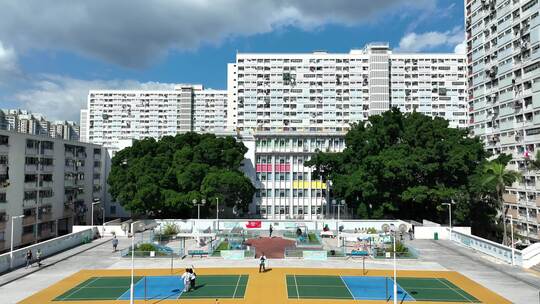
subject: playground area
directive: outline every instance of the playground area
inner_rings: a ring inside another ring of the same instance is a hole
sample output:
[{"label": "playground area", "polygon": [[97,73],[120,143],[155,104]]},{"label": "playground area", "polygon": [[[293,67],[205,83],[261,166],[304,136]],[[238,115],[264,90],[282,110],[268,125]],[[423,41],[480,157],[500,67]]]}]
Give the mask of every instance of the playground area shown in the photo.
[{"label": "playground area", "polygon": [[[134,299],[139,303],[173,303],[179,300],[183,303],[267,303],[319,303],[330,300],[334,303],[361,303],[372,304],[392,303],[393,279],[392,270],[324,269],[289,268],[274,268],[262,273],[253,268],[201,268],[196,270],[198,275],[195,291],[183,292],[182,269],[135,269]],[[510,302],[457,272],[439,271],[412,271],[404,270],[398,272],[397,286],[399,303],[419,302],[436,304],[461,303],[497,303],[504,304]],[[86,304],[103,303],[128,303],[130,295],[130,269],[116,270],[83,270],[31,296],[19,303],[82,303]]]}]

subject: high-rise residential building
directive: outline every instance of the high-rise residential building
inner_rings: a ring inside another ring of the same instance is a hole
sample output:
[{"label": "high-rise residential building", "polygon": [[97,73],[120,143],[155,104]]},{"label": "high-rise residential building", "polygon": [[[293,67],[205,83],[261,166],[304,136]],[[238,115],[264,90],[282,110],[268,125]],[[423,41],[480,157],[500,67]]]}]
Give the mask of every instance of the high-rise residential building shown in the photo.
[{"label": "high-rise residential building", "polygon": [[193,121],[193,131],[203,133],[224,132],[226,127],[227,111],[227,100],[228,96],[226,90],[203,89],[201,86],[195,90],[194,100]]},{"label": "high-rise residential building", "polygon": [[540,240],[540,177],[537,170],[529,166],[529,160],[533,158],[540,147],[540,6],[539,0],[509,0],[505,1],[483,0],[465,0],[465,12],[470,118],[470,127],[471,133],[483,139],[487,150],[496,155],[503,153],[512,155],[510,169],[517,170],[523,174],[522,178],[506,189],[504,209],[508,225],[512,216],[516,232],[527,239]]},{"label": "high-rise residential building", "polygon": [[0,130],[0,252],[9,249],[11,230],[11,217],[25,215],[23,219],[14,219],[13,224],[14,243],[16,247],[47,239],[71,232],[73,224],[90,224],[92,220],[91,210],[94,203],[94,221],[99,224],[103,220],[102,203],[105,197],[105,164],[107,154],[103,148],[98,145],[9,131]]},{"label": "high-rise residential building", "polygon": [[340,54],[321,52],[299,54],[237,53],[236,62],[228,65],[229,98],[227,128],[242,131],[250,130],[267,131],[338,132],[346,131],[352,123],[365,120],[371,115],[379,114],[395,106],[406,112],[416,111],[431,116],[438,116],[448,119],[452,127],[467,127],[466,73],[465,55],[457,54],[429,54],[425,53],[411,54],[392,53],[388,45],[383,43],[368,44],[363,50],[352,50],[348,53]]},{"label": "high-rise residential building", "polygon": [[102,145],[113,152],[130,145],[132,140],[149,137],[158,139],[164,136],[193,131],[206,132],[212,132],[224,129],[226,113],[225,100],[226,92],[215,90],[206,90],[200,85],[185,84],[176,86],[170,90],[93,90],[89,91],[87,109],[81,110],[81,129],[83,133],[80,137],[89,142]]},{"label": "high-rise residential building", "polygon": [[69,121],[48,121],[44,115],[37,113],[32,113],[25,110],[11,109],[9,110],[0,110],[0,130],[8,130],[27,134],[47,136],[54,138],[62,138],[66,140],[79,140],[79,127],[75,122]]}]

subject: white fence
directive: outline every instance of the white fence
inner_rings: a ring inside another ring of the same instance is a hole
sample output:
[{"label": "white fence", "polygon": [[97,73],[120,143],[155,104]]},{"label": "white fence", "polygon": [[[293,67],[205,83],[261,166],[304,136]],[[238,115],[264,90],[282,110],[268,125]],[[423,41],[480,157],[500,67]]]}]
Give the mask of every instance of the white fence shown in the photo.
[{"label": "white fence", "polygon": [[169,219],[167,220],[156,220],[158,225],[169,223],[173,223],[183,232],[197,232],[223,230],[230,230],[234,228],[241,228],[249,230],[264,230],[268,231],[270,226],[276,231],[290,230],[300,226],[315,231],[320,231],[326,226],[335,231],[337,230],[339,226],[343,226],[343,230],[350,231],[372,228],[381,231],[384,224],[393,224],[397,227],[404,224],[408,229],[412,226],[408,223],[400,220],[340,220],[339,223],[336,219],[318,220],[289,220],[253,219],[243,219],[239,220],[231,219],[203,219],[199,220],[191,219],[187,220]]},{"label": "white fence", "polygon": [[[450,240],[450,231],[448,227],[434,226],[415,226],[414,231],[414,237],[417,239],[435,239],[435,234],[437,234],[437,238],[443,240]],[[471,227],[453,227],[452,230],[465,234],[470,235],[471,233]]]},{"label": "white fence", "polygon": [[[81,244],[87,242],[91,241],[94,235],[95,231],[87,226],[86,229],[81,231],[62,236],[19,249],[13,251],[13,268],[21,266],[25,264],[25,258],[27,250],[31,250],[34,257],[38,248],[40,249],[44,257],[50,256]],[[0,255],[0,273],[7,272],[10,268],[10,252]]]},{"label": "white fence", "polygon": [[452,231],[451,236],[451,240],[460,244],[464,246],[475,250],[491,256],[507,263],[517,265],[522,265],[522,251],[514,249],[514,261],[512,261],[512,248],[507,246],[502,245],[486,239],[472,235],[468,235],[457,231]]}]

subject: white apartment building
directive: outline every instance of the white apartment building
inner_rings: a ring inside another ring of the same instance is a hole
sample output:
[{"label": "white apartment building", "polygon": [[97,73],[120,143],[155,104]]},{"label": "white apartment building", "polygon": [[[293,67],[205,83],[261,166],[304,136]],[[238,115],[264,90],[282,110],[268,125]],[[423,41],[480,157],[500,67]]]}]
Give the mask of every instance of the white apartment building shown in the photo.
[{"label": "white apartment building", "polygon": [[103,216],[101,209],[104,198],[105,180],[104,164],[106,159],[105,149],[97,145],[8,131],[0,130],[0,252],[9,249],[13,217],[24,215],[24,218],[13,218],[14,245],[17,247],[71,232],[73,224],[90,224],[92,206],[94,202],[94,223],[101,223]]},{"label": "white apartment building", "polygon": [[540,179],[539,172],[530,168],[526,162],[535,156],[540,146],[540,4],[538,0],[465,0],[465,7],[469,98],[471,133],[483,139],[487,149],[495,155],[502,153],[513,155],[510,168],[523,173],[523,178],[506,189],[506,193],[504,197],[508,220],[511,216],[515,225],[515,231],[524,237],[536,240],[540,240]]},{"label": "white apartment building", "polygon": [[226,90],[203,89],[203,86],[198,86],[194,92],[193,128],[193,131],[200,133],[208,133],[221,132],[225,131],[227,115],[227,101],[228,95]]},{"label": "white apartment building", "polygon": [[296,54],[238,53],[235,62],[228,65],[228,88],[229,92],[227,125],[229,129],[243,131],[252,130],[267,131],[334,132],[345,132],[351,123],[365,120],[371,115],[377,115],[395,106],[406,112],[416,111],[431,116],[440,116],[448,119],[452,127],[467,127],[467,112],[465,62],[465,55],[455,54],[406,54],[392,53],[388,45],[383,43],[368,44],[363,50],[353,50],[344,54],[335,54],[323,52],[316,52],[308,54]]},{"label": "white apartment building", "polygon": [[[337,217],[337,209],[332,203],[330,190],[331,182],[312,176],[313,168],[304,165],[317,151],[340,152],[345,148],[344,133],[334,132],[325,133],[321,132],[256,132],[250,134],[246,132],[237,137],[249,148],[242,166],[244,172],[252,181],[256,188],[256,194],[250,209],[250,215],[270,219],[317,219]],[[340,209],[343,219],[347,213],[346,207]]]},{"label": "white apartment building", "polygon": [[97,144],[102,145],[113,153],[131,144],[132,140],[141,139],[149,137],[158,139],[164,136],[193,131],[204,132],[212,132],[224,129],[226,113],[226,92],[217,90],[205,90],[202,85],[183,84],[175,86],[174,90],[90,90],[88,97],[87,109],[81,110],[81,138],[86,141]]}]

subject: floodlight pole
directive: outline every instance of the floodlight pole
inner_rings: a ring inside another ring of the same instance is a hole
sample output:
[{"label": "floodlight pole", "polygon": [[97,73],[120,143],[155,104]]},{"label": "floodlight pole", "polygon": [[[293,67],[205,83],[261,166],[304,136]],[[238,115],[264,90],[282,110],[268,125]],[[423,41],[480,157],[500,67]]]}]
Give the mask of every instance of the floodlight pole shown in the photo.
[{"label": "floodlight pole", "polygon": [[391,231],[393,238],[393,253],[394,251],[393,260],[394,282],[393,289],[393,300],[394,304],[398,304],[397,297],[397,275],[396,256],[396,232],[395,225],[391,223]]},{"label": "floodlight pole", "polygon": [[511,239],[511,265],[514,266],[515,264],[515,254],[514,243],[513,226],[513,216],[514,215],[510,214],[510,221]]},{"label": "floodlight pole", "polygon": [[216,211],[216,229],[218,233],[219,231],[219,197],[216,197],[216,204],[217,202]]},{"label": "floodlight pole", "polygon": [[130,304],[134,304],[134,251],[134,240],[135,236],[134,227],[134,223],[132,220],[131,225],[132,240],[131,243],[131,275],[130,294]]}]

